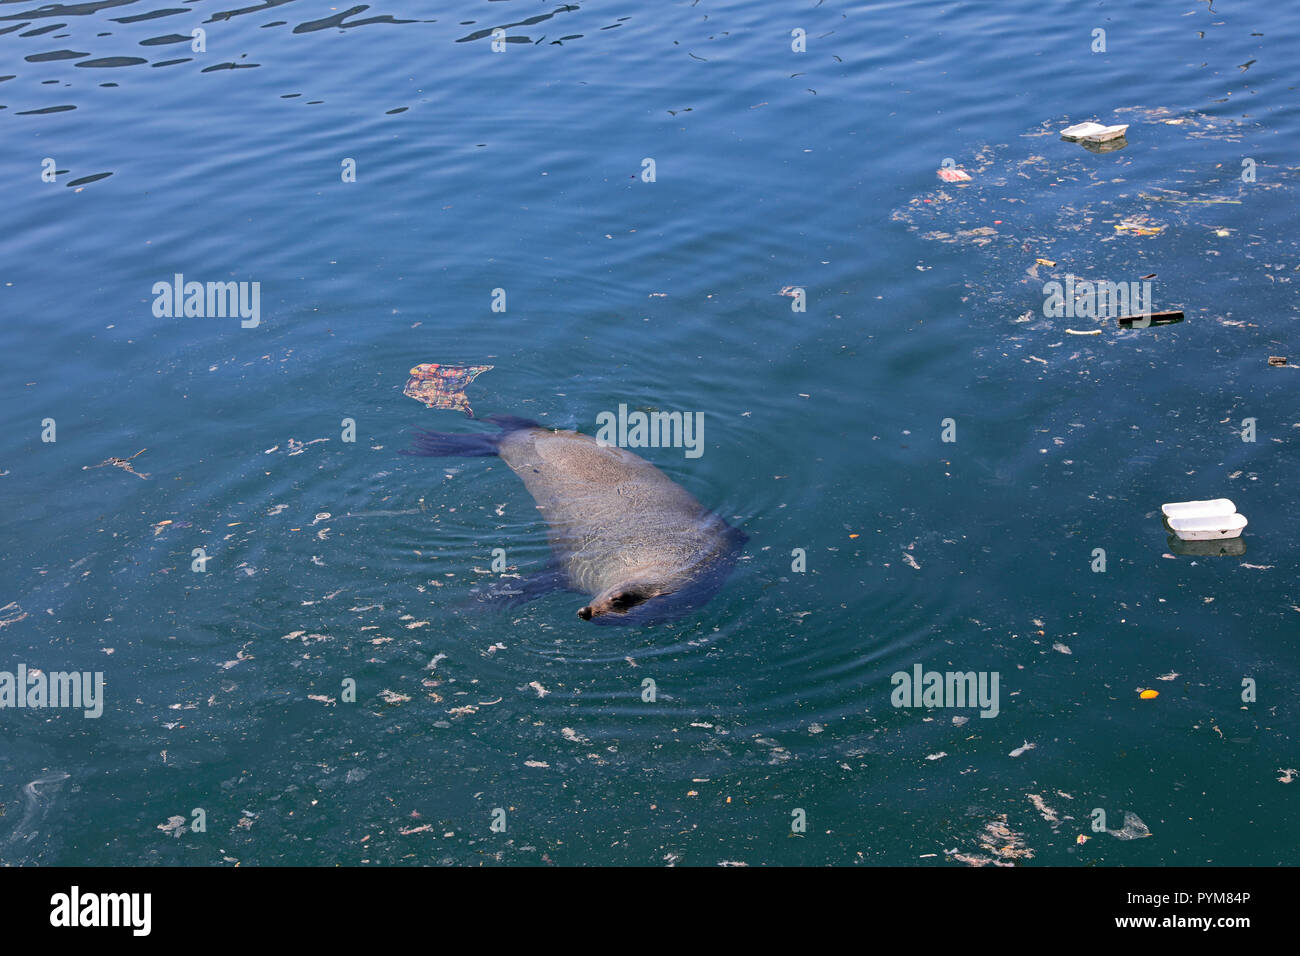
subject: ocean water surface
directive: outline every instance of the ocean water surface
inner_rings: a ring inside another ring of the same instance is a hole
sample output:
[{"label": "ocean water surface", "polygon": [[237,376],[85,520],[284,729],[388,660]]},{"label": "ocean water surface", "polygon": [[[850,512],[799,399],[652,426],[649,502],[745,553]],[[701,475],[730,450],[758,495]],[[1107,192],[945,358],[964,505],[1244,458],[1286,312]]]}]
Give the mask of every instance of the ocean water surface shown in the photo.
[{"label": "ocean water surface", "polygon": [[[103,715],[53,708],[0,709],[0,860],[7,864],[1273,865],[1297,863],[1298,445],[1299,17],[1282,3],[1131,2],[544,2],[501,0],[332,6],[303,0],[49,3],[0,0],[0,351],[0,670],[103,672]],[[598,414],[620,408],[703,413],[704,450],[635,449],[750,537],[734,574],[712,603],[681,620],[644,628],[599,628],[576,618],[586,596],[562,592],[510,609],[477,600],[501,548],[511,575],[545,567],[546,530],[522,484],[498,458],[404,458],[412,428],[474,432],[488,426],[404,396],[409,369],[423,362],[491,366],[466,389],[475,415],[510,414],[594,434]],[[1149,283],[1155,308],[1184,310],[1179,324],[1131,329],[1089,315],[1045,316],[1046,285],[1077,279]],[[1229,497],[1249,520],[1241,554],[1180,554],[1159,521],[1162,502]],[[997,716],[967,708],[894,707],[895,675],[917,668],[998,676]],[[158,315],[156,284],[183,281],[259,283],[256,317]],[[1085,120],[1130,126],[1121,148],[1084,148],[1058,131]]]}]

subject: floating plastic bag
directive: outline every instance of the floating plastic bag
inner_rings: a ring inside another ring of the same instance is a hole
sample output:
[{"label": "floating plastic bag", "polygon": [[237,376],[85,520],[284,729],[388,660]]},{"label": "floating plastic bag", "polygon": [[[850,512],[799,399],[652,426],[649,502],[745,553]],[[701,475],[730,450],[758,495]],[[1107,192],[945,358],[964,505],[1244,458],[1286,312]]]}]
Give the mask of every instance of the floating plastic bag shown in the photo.
[{"label": "floating plastic bag", "polygon": [[491,370],[495,366],[465,366],[428,363],[418,365],[410,370],[411,377],[406,384],[403,394],[423,403],[428,407],[463,411],[469,418],[474,416],[468,399],[463,392],[480,373]]}]

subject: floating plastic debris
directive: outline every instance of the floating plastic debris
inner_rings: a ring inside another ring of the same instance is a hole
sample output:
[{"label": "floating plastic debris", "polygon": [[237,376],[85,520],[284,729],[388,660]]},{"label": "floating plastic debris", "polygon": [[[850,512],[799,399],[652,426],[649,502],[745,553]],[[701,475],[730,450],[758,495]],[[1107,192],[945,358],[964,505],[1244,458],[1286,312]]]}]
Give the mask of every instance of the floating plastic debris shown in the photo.
[{"label": "floating plastic debris", "polygon": [[1180,310],[1170,310],[1151,313],[1122,316],[1117,318],[1117,323],[1122,326],[1145,327],[1176,323],[1184,321],[1184,313]]},{"label": "floating plastic debris", "polygon": [[148,449],[144,448],[128,458],[111,457],[96,465],[83,466],[81,470],[88,470],[108,466],[112,466],[120,468],[131,474],[148,481],[149,474],[136,472],[130,463],[136,458]]},{"label": "floating plastic debris", "polygon": [[1235,504],[1229,499],[1222,498],[1207,500],[1168,503],[1161,506],[1162,513],[1167,519],[1229,515],[1236,511]]},{"label": "floating plastic debris", "polygon": [[1168,523],[1172,531],[1183,541],[1209,540],[1220,538],[1238,538],[1247,523],[1247,519],[1238,513],[1229,516],[1202,518],[1171,519]]},{"label": "floating plastic debris", "polygon": [[28,613],[23,611],[21,607],[15,602],[11,602],[0,608],[0,628],[16,623],[28,617]]},{"label": "floating plastic debris", "polygon": [[464,391],[479,374],[491,370],[495,366],[463,366],[429,363],[418,365],[410,370],[411,377],[406,384],[403,394],[423,403],[428,407],[463,411],[468,417],[474,417],[472,409]]},{"label": "floating plastic debris", "polygon": [[1061,132],[1061,137],[1065,140],[1097,143],[1106,142],[1124,137],[1128,128],[1127,124],[1123,125],[1109,126],[1093,122],[1085,122],[1068,127]]},{"label": "floating plastic debris", "polygon": [[961,169],[952,167],[942,167],[937,172],[939,178],[945,182],[955,183],[960,182],[968,182],[973,179],[968,173]]},{"label": "floating plastic debris", "polygon": [[1115,837],[1122,840],[1130,840],[1148,837],[1152,835],[1148,827],[1136,814],[1126,810],[1123,815],[1123,827],[1118,830],[1107,828],[1106,832]]},{"label": "floating plastic debris", "polygon": [[1210,500],[1168,503],[1161,506],[1166,526],[1182,541],[1202,541],[1226,538],[1238,538],[1247,523],[1247,519],[1236,511],[1235,505],[1228,498]]}]

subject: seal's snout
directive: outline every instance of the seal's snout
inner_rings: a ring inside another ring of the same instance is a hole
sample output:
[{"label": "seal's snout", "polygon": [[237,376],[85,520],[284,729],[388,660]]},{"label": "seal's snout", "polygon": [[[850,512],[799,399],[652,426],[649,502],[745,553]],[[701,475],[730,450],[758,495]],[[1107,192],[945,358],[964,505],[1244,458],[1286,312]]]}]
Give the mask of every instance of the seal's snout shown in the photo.
[{"label": "seal's snout", "polygon": [[582,620],[591,620],[594,612],[591,606],[585,606],[578,611],[577,614]]}]

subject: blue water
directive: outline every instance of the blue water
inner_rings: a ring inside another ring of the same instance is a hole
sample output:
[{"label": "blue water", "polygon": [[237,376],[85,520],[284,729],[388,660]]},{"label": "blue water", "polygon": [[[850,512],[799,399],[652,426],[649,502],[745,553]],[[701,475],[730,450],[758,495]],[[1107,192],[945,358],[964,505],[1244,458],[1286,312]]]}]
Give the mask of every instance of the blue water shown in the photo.
[{"label": "blue water", "polygon": [[[103,671],[105,712],[0,709],[0,861],[29,864],[1162,864],[1295,864],[1297,739],[1297,385],[1297,327],[1297,15],[1283,4],[1249,3],[581,3],[473,2],[342,7],[292,2],[46,5],[0,1],[1,234],[0,669]],[[602,629],[576,619],[585,596],[559,592],[517,609],[481,608],[470,593],[491,579],[494,547],[522,574],[544,566],[546,533],[520,481],[498,460],[401,458],[410,429],[481,430],[458,412],[425,408],[402,394],[410,367],[426,362],[492,365],[467,391],[476,414],[507,413],[592,433],[600,411],[652,408],[704,413],[706,453],[640,452],[751,538],[728,587],[695,615],[654,628]],[[1185,322],[1146,330],[1043,315],[1044,283],[1066,275],[1128,282],[1150,274],[1156,309],[1184,309]],[[1158,516],[1162,502],[1224,496],[1249,518],[1244,556],[1173,555]],[[1000,714],[892,707],[891,674],[923,668],[999,674]],[[185,279],[260,283],[260,319],[155,317],[153,286]],[[1056,134],[1082,120],[1130,124],[1124,148],[1094,153]],[[1096,808],[1115,832],[1132,812],[1152,835],[1130,840],[1091,828]],[[973,179],[948,185],[935,174],[947,159]],[[1145,237],[1114,228],[1134,216],[1161,231]]]}]

